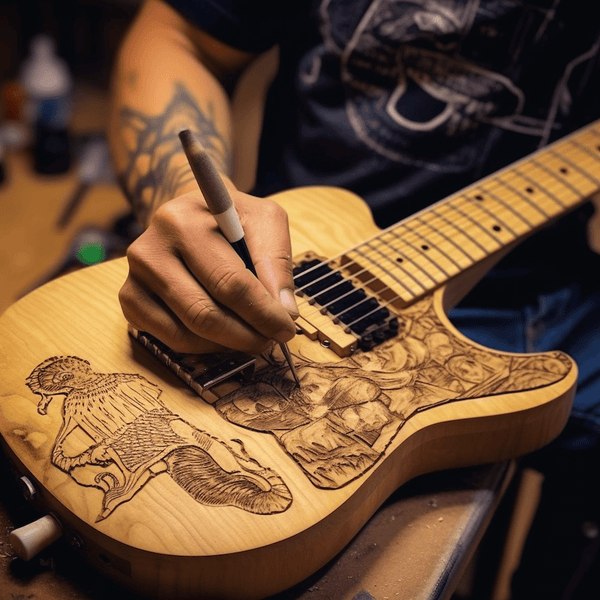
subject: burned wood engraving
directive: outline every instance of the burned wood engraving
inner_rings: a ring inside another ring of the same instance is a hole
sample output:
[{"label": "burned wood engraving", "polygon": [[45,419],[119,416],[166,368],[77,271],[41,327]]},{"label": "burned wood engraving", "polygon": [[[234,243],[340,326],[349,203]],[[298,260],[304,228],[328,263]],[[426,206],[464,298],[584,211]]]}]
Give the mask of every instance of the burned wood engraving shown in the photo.
[{"label": "burned wood engraving", "polygon": [[301,388],[296,387],[289,378],[286,365],[264,369],[256,374],[255,383],[240,388],[220,398],[215,405],[216,410],[228,421],[249,429],[272,434],[284,450],[303,470],[310,481],[319,488],[336,489],[361,476],[378,461],[406,421],[419,412],[446,403],[507,393],[528,390],[552,384],[565,377],[572,367],[569,361],[560,351],[534,356],[509,355],[482,348],[460,338],[447,329],[436,314],[430,297],[402,311],[403,333],[368,352],[361,353],[334,363],[320,364],[301,356],[297,357],[296,369],[301,380]]},{"label": "burned wood engraving", "polygon": [[[88,361],[73,356],[51,357],[36,367],[26,381],[27,386],[42,399],[38,402],[38,413],[45,416],[49,404],[57,396],[64,395],[62,410],[63,423],[56,437],[51,456],[52,464],[71,476],[78,484],[100,488],[105,493],[97,522],[106,518],[121,504],[132,499],[150,479],[162,473],[168,474],[180,487],[200,504],[211,506],[233,506],[256,514],[272,514],[285,511],[293,500],[287,486],[273,470],[262,466],[246,452],[242,443],[237,440],[228,444],[199,429],[168,409],[160,399],[161,389],[138,374],[100,373],[93,371]],[[90,441],[89,446],[77,454],[69,455],[65,452],[65,442],[74,432],[86,434]]]}]

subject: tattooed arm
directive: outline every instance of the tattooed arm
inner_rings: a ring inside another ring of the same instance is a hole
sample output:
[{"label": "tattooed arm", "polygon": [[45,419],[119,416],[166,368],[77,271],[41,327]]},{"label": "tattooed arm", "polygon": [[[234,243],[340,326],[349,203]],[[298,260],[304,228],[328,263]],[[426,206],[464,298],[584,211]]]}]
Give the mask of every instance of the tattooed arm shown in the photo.
[{"label": "tattooed arm", "polygon": [[[150,332],[179,352],[207,352],[228,347],[250,352],[262,352],[272,340],[288,341],[296,331],[290,316],[297,312],[293,299],[289,233],[285,212],[273,203],[238,192],[230,179],[232,138],[229,99],[222,85],[224,78],[246,67],[254,56],[223,44],[189,24],[178,13],[158,0],[149,0],[142,8],[121,49],[113,80],[111,116],[109,132],[111,150],[121,184],[145,231],[128,250],[129,276],[119,296],[125,317],[136,328]],[[187,127],[197,134],[225,179],[241,219],[260,280],[253,277],[217,229],[196,184],[179,141],[178,132]]]},{"label": "tattooed arm", "polygon": [[122,46],[114,74],[110,131],[111,148],[122,186],[140,221],[146,226],[160,205],[182,192],[193,190],[193,180],[177,135],[180,128],[189,127],[199,136],[218,168],[227,175],[231,174],[230,148],[232,144],[229,101],[219,79],[245,67],[253,57],[249,54],[228,47],[191,26],[171,8],[159,2],[146,2]]}]

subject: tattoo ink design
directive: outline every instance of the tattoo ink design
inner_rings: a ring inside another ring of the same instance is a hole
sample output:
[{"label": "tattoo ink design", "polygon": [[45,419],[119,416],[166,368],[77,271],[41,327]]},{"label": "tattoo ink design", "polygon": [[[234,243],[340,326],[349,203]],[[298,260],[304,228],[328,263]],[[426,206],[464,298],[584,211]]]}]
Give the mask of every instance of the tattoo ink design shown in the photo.
[{"label": "tattoo ink design", "polygon": [[[233,506],[252,513],[267,515],[283,512],[291,505],[292,497],[288,487],[274,471],[261,465],[249,455],[239,439],[228,444],[199,429],[168,409],[159,398],[162,390],[138,374],[100,373],[93,371],[88,361],[72,356],[49,358],[36,367],[26,381],[28,387],[41,397],[37,413],[45,415],[51,401],[57,396],[64,395],[62,410],[63,423],[56,437],[51,456],[52,464],[69,475],[80,485],[98,488],[104,493],[101,510],[95,522],[105,519],[121,504],[129,501],[155,476],[165,472],[188,494],[199,503],[208,506]],[[76,430],[75,439],[85,433],[92,443],[84,450],[77,453],[68,453],[66,448],[78,447],[68,439]]]},{"label": "tattoo ink design", "polygon": [[386,342],[371,351],[354,355],[339,362],[322,364],[306,358],[296,357],[296,368],[301,381],[300,389],[288,378],[287,365],[266,368],[256,373],[254,383],[239,388],[221,397],[214,406],[225,420],[251,430],[269,433],[275,437],[283,449],[301,468],[310,481],[318,488],[337,489],[365,474],[383,455],[405,423],[418,413],[446,403],[516,392],[547,386],[560,380],[571,370],[571,363],[560,351],[531,356],[508,355],[485,349],[456,336],[446,328],[435,312],[431,298],[427,298],[402,311],[401,317],[405,325],[402,335]]},{"label": "tattoo ink design", "polygon": [[229,172],[231,160],[229,147],[216,127],[212,105],[208,105],[208,113],[203,112],[184,85],[180,82],[175,85],[175,92],[170,102],[163,112],[156,116],[147,115],[128,107],[123,108],[121,112],[121,128],[125,139],[132,139],[125,169],[119,176],[119,180],[136,214],[143,224],[147,224],[150,217],[161,204],[173,198],[181,186],[194,180],[177,135],[181,129],[187,128],[196,133],[217,167],[225,172]]}]

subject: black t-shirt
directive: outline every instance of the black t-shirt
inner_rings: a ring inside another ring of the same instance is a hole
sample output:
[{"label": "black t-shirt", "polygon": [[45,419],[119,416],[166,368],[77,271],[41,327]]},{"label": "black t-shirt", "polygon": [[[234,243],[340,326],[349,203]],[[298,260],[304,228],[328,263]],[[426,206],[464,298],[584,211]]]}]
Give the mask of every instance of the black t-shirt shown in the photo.
[{"label": "black t-shirt", "polygon": [[[255,193],[261,195],[301,185],[335,185],[355,191],[368,202],[380,227],[394,223],[600,116],[600,24],[590,13],[590,4],[584,0],[557,2],[550,0],[409,0],[169,0],[171,4],[192,22],[228,44],[247,51],[261,52],[278,43],[280,47],[280,70],[267,99]],[[535,267],[540,282],[557,271],[556,233],[537,235],[504,264],[523,272]],[[559,225],[568,256],[574,244],[583,247],[584,221],[576,214]]]}]

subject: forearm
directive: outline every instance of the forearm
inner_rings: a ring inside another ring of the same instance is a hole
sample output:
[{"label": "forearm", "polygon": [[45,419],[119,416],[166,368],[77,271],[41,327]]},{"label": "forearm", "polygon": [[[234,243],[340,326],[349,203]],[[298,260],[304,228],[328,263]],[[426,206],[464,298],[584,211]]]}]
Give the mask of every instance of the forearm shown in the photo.
[{"label": "forearm", "polygon": [[[122,46],[113,76],[109,136],[111,151],[120,182],[140,222],[145,225],[160,205],[178,195],[197,188],[177,135],[181,129],[188,128],[195,132],[222,173],[231,175],[231,128],[229,100],[218,79],[205,65],[196,48],[179,27],[161,21],[162,4],[152,3],[144,8]],[[173,16],[167,12],[167,20]]]}]

